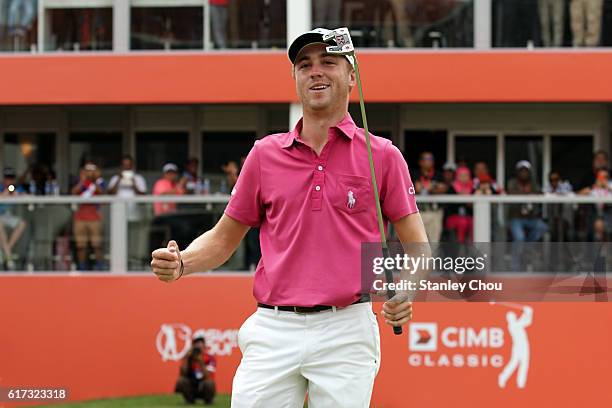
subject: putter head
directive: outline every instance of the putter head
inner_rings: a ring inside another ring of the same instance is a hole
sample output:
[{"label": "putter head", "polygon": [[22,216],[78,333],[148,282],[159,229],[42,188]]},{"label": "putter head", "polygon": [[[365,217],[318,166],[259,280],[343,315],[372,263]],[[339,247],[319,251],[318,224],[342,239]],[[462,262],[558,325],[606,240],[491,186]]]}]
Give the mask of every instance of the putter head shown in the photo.
[{"label": "putter head", "polygon": [[347,27],[342,27],[331,31],[331,32],[323,36],[323,41],[332,45],[326,47],[327,53],[342,55],[346,56],[354,67],[354,61],[355,51],[349,31]]}]

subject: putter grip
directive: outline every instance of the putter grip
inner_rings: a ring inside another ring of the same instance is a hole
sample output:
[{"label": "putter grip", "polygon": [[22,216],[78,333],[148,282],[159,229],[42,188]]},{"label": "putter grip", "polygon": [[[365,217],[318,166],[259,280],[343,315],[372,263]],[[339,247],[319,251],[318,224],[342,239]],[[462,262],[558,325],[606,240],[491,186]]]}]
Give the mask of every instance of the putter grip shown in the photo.
[{"label": "putter grip", "polygon": [[[393,271],[385,268],[385,278],[388,284],[389,283],[393,282]],[[389,248],[385,245],[382,249],[384,259],[390,257]],[[393,331],[395,335],[402,335],[402,326],[394,326]],[[394,297],[396,293],[394,289],[387,289],[387,298],[390,299]]]}]

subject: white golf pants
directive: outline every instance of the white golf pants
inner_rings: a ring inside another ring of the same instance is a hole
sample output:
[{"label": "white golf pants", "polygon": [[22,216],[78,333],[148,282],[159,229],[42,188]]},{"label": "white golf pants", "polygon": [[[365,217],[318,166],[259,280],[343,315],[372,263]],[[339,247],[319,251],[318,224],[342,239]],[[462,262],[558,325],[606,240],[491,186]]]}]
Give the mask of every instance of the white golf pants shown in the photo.
[{"label": "white golf pants", "polygon": [[380,366],[380,341],[378,324],[370,303],[362,303],[332,310],[306,314],[260,308],[243,323],[238,334],[238,343],[243,355],[233,381],[232,408],[256,408],[261,407],[286,408],[302,408],[307,391],[309,408],[350,408],[369,407],[374,380]]}]

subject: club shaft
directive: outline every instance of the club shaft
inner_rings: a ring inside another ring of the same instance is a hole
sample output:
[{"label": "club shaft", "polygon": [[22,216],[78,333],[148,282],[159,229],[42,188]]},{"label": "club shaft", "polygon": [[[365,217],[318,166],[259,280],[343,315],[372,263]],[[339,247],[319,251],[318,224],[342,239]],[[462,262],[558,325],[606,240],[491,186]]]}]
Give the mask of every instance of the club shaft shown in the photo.
[{"label": "club shaft", "polygon": [[[361,81],[357,58],[355,54],[353,54],[354,64],[358,89],[360,101],[360,108],[365,134],[368,157],[373,188],[376,207],[377,217],[383,256],[385,257],[389,257],[389,251],[387,243],[379,197],[372,152],[371,145],[370,135],[368,127]],[[393,273],[390,269],[385,269],[385,277],[388,283],[393,282]],[[402,327],[393,327],[394,334],[398,335],[402,335]],[[389,300],[396,295],[394,290],[387,290],[387,296]]]}]

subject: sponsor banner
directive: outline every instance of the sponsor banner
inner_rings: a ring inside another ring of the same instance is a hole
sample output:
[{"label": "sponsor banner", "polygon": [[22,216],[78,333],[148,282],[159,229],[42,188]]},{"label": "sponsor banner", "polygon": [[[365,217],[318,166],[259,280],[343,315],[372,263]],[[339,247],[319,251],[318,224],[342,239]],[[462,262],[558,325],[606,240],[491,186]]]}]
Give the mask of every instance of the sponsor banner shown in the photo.
[{"label": "sponsor banner", "polygon": [[[206,337],[208,350],[218,358],[216,377],[219,392],[230,393],[233,376],[241,357],[237,342],[237,333],[242,323],[255,309],[250,276],[192,276],[167,286],[151,276],[30,276],[0,278],[0,325],[0,387],[18,386],[67,388],[72,400],[172,392],[179,368],[179,362],[189,348],[194,334]],[[608,385],[612,363],[612,305],[608,303],[528,303],[495,301],[476,303],[427,302],[414,304],[414,320],[406,327],[402,336],[394,336],[391,329],[380,321],[382,352],[381,368],[375,384],[372,405],[377,407],[442,406],[474,407],[479,406],[570,406],[575,405],[608,406],[612,404],[612,391]],[[374,304],[375,310],[380,311],[381,304]]]}]

